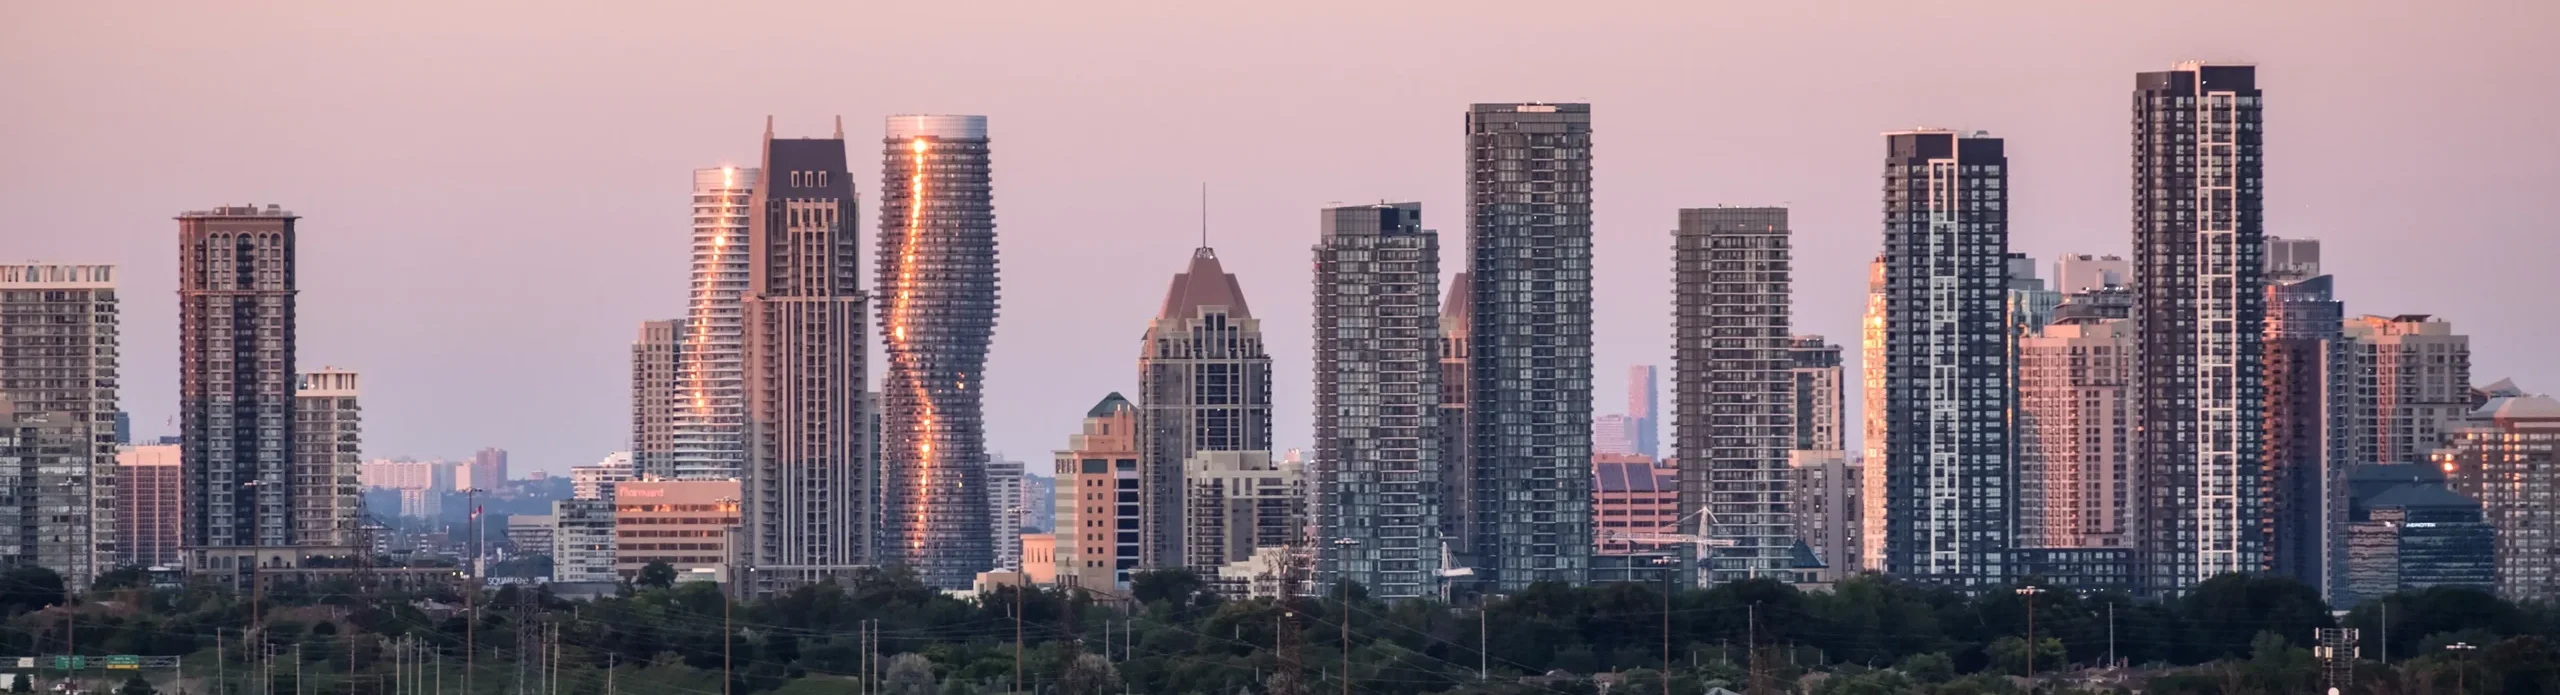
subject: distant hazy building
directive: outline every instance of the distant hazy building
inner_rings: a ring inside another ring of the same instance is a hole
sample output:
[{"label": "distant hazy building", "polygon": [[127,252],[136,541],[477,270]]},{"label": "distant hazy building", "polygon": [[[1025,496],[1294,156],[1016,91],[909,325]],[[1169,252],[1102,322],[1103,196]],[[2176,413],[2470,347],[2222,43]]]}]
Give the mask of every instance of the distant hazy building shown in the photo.
[{"label": "distant hazy building", "polygon": [[1494,592],[1517,592],[1538,581],[1584,584],[1592,539],[1588,469],[1592,418],[1592,259],[1593,133],[1590,104],[1492,103],[1472,105],[1466,117],[1466,199],[1470,329],[1469,411],[1473,461],[1477,575],[1491,574]]},{"label": "distant hazy building", "polygon": [[2560,527],[2560,507],[2551,503],[2560,496],[2560,416],[2560,402],[2548,396],[2515,396],[2491,399],[2468,425],[2455,430],[2449,443],[2433,455],[2434,462],[2451,477],[2457,490],[2476,490],[2490,524],[2496,529],[2496,583],[2499,596],[2515,601],[2560,599],[2560,536],[2551,531]]},{"label": "distant hazy building", "polygon": [[2264,274],[2271,281],[2293,281],[2321,275],[2320,241],[2316,239],[2292,239],[2268,236],[2264,238],[2265,255],[2264,260]]},{"label": "distant hazy building", "polygon": [[2016,484],[2009,417],[2014,379],[2007,300],[2008,174],[2003,141],[1978,132],[1968,136],[1944,129],[1888,133],[1884,176],[1886,292],[1885,452],[1886,498],[1885,572],[1916,581],[1959,586],[1999,585],[2007,582]]},{"label": "distant hazy building", "polygon": [[1633,453],[1659,458],[1659,437],[1660,415],[1658,387],[1659,380],[1657,368],[1653,365],[1635,365],[1629,369],[1629,402],[1627,414],[1633,426],[1628,436],[1635,444]]},{"label": "distant hazy building", "polygon": [[2355,419],[2355,461],[2378,463],[2417,461],[2442,444],[2471,408],[2469,337],[2455,332],[2449,322],[2425,315],[2367,316],[2344,321],[2344,329],[2356,375],[2353,381],[2362,411]]},{"label": "distant hazy building", "polygon": [[[860,215],[841,126],[830,138],[775,138],[769,124],[762,143],[761,177],[750,195],[746,254],[751,265],[741,306],[745,317],[745,456],[740,481],[745,519],[739,554],[753,571],[747,591],[762,593],[821,581],[875,563],[878,548],[872,444],[865,399],[869,386],[865,313],[869,298],[861,281]],[[987,548],[985,511],[980,507],[975,518],[980,534],[957,542],[952,549]],[[980,554],[958,583],[986,568],[992,557]],[[982,452],[971,452],[965,460],[976,470]]]},{"label": "distant hazy building", "polygon": [[114,265],[20,264],[0,267],[0,348],[0,398],[16,436],[29,437],[0,447],[0,475],[11,479],[0,510],[0,529],[11,542],[0,543],[0,561],[9,566],[40,566],[60,572],[71,591],[83,591],[94,576],[114,567],[119,555],[117,539],[119,306]]},{"label": "distant hazy building", "polygon": [[1067,448],[1055,451],[1056,525],[1053,551],[1056,580],[1063,586],[1108,593],[1125,590],[1129,573],[1139,565],[1139,523],[1143,517],[1137,429],[1137,408],[1115,391],[1086,412],[1078,434],[1070,435]]},{"label": "distant hazy building", "polygon": [[1022,500],[1021,504],[1024,510],[1022,526],[1030,532],[1047,533],[1054,529],[1056,514],[1056,478],[1027,472],[1023,479]]},{"label": "distant hazy building", "polygon": [[423,520],[433,523],[441,523],[444,516],[444,504],[445,490],[414,488],[403,488],[398,490],[399,498],[399,515],[406,518]]},{"label": "distant hazy building", "polygon": [[405,459],[378,459],[359,464],[359,482],[362,487],[380,489],[414,489],[447,491],[459,489],[456,481],[459,465],[444,461],[420,461]]},{"label": "distant hazy building", "polygon": [[2262,418],[2264,177],[2262,98],[2252,66],[2187,62],[2167,71],[2139,73],[2132,96],[2133,253],[2139,356],[2136,384],[2134,508],[2141,589],[2153,595],[2175,594],[2215,575],[2263,569]]},{"label": "distant hazy building", "polygon": [[358,471],[362,461],[362,421],[356,372],[325,368],[300,375],[297,387],[297,417],[292,485],[297,545],[353,548],[360,544],[362,488]]},{"label": "distant hazy building", "polygon": [[686,322],[679,319],[642,322],[638,339],[631,345],[630,422],[631,467],[639,473],[650,477],[671,479],[676,477],[676,431],[678,419],[692,407],[687,398],[683,374]]},{"label": "distant hazy building", "polygon": [[1790,481],[1795,532],[1822,562],[1822,569],[1814,576],[1814,581],[1833,582],[1855,574],[1867,563],[1860,554],[1864,545],[1859,537],[1863,529],[1862,471],[1859,464],[1850,461],[1845,451],[1834,449],[1799,449],[1791,452]]},{"label": "distant hazy building", "polygon": [[1790,511],[1789,454],[1796,448],[1794,341],[1791,331],[1791,233],[1785,208],[1700,208],[1680,210],[1675,234],[1675,453],[1679,462],[1683,513],[1707,510],[1708,514],[1682,524],[1683,531],[1735,543],[1710,552],[1698,581],[1714,584],[1776,574],[1792,567],[1796,527]]},{"label": "distant hazy building", "polygon": [[554,500],[551,515],[555,529],[553,537],[553,580],[557,582],[613,582],[619,579],[615,565],[616,540],[614,503],[608,500],[592,499]]},{"label": "distant hazy building", "polygon": [[298,216],[272,205],[227,207],[180,214],[180,413],[187,495],[184,546],[207,551],[191,569],[212,574],[248,574],[240,556],[224,549],[291,546],[296,541],[289,484],[295,428],[295,247]]},{"label": "distant hazy building", "polygon": [[1594,553],[1605,555],[1656,554],[1677,550],[1680,546],[1663,542],[1636,540],[1647,534],[1677,534],[1675,523],[1681,515],[1678,470],[1640,454],[1604,454],[1595,455],[1592,466],[1595,539]]},{"label": "distant hazy building", "polygon": [[2022,336],[2040,329],[2052,320],[2054,312],[2064,299],[2063,294],[2050,288],[2036,275],[2036,261],[2022,253],[2010,253],[2005,260],[2008,270],[2008,302],[2012,330]]},{"label": "distant hazy building", "polygon": [[2120,256],[2111,255],[2071,254],[2056,260],[2054,289],[2066,297],[2106,287],[2129,287],[2132,280],[2131,262]]},{"label": "distant hazy building", "polygon": [[1593,425],[1593,450],[1595,455],[1642,455],[1637,430],[1641,427],[1640,418],[1621,414],[1608,414],[1595,417]]},{"label": "distant hazy building", "polygon": [[506,536],[515,555],[539,555],[550,556],[556,551],[555,542],[558,529],[558,517],[554,515],[515,514],[507,518]]},{"label": "distant hazy building", "polygon": [[575,466],[571,468],[572,493],[573,499],[592,500],[612,500],[614,488],[620,483],[635,479],[636,457],[634,452],[623,451],[611,454],[597,464]]},{"label": "distant hazy building", "polygon": [[1845,450],[1846,402],[1843,350],[1840,345],[1827,343],[1820,335],[1799,335],[1792,338],[1790,352],[1795,414],[1795,450]]},{"label": "distant hazy building", "polygon": [[1268,451],[1198,451],[1188,460],[1183,478],[1186,488],[1180,525],[1186,535],[1186,565],[1203,577],[1214,577],[1225,565],[1250,559],[1257,549],[1283,547],[1296,542],[1306,479],[1301,467],[1276,463]]},{"label": "distant hazy building", "polygon": [[1437,233],[1423,228],[1418,202],[1329,208],[1321,212],[1321,237],[1314,250],[1316,401],[1314,487],[1318,497],[1317,580],[1322,585],[1354,580],[1380,598],[1406,598],[1437,595],[1441,554],[1438,484],[1442,465],[1438,448],[1441,365],[1438,356],[1439,278]]},{"label": "distant hazy building", "polygon": [[755,209],[749,200],[762,178],[761,169],[722,167],[694,169],[691,196],[691,256],[687,316],[676,328],[681,329],[678,371],[680,393],[671,424],[669,460],[663,464],[648,454],[636,459],[645,474],[676,479],[714,480],[738,478],[746,460],[747,392],[745,357],[747,330],[744,300],[751,283],[750,221]]},{"label": "distant hazy building", "polygon": [[988,118],[974,115],[898,115],[888,117],[884,146],[875,292],[886,367],[880,392],[886,534],[894,552],[883,560],[911,566],[928,586],[964,590],[994,559],[983,470],[985,433],[981,409],[986,360],[998,311],[998,250]]},{"label": "distant hazy building", "polygon": [[613,503],[614,559],[616,573],[622,580],[633,580],[646,565],[664,562],[682,575],[701,568],[726,575],[732,557],[731,538],[740,523],[740,484],[736,481],[634,481],[619,486]]},{"label": "distant hazy building", "polygon": [[[1190,507],[1184,501],[1184,471],[1195,451],[1268,451],[1272,445],[1272,360],[1266,349],[1260,323],[1252,314],[1236,276],[1223,270],[1215,251],[1204,245],[1193,252],[1186,268],[1174,276],[1160,310],[1144,334],[1139,357],[1141,446],[1147,517],[1142,523],[1142,567],[1194,566],[1183,544],[1189,535],[1180,522]],[[1201,570],[1205,577],[1215,572],[1213,566]]]},{"label": "distant hazy building", "polygon": [[2059,548],[2125,547],[2129,514],[2127,485],[2131,472],[2132,370],[2136,360],[2134,326],[2126,319],[2067,319],[2020,338],[2017,348],[2017,387],[2018,491],[2016,541],[2022,547]]},{"label": "distant hazy building", "polygon": [[456,485],[462,490],[496,490],[503,487],[509,479],[508,455],[505,449],[490,447],[475,452],[469,461],[463,462],[456,479]]},{"label": "distant hazy building", "polygon": [[181,445],[145,445],[126,447],[118,454],[116,537],[119,565],[147,567],[179,567],[181,562]]}]

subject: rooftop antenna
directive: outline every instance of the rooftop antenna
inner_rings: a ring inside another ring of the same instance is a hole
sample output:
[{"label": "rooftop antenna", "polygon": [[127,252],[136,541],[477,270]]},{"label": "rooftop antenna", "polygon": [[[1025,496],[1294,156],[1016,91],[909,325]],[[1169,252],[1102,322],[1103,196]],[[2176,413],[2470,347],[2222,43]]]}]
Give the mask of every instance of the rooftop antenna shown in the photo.
[{"label": "rooftop antenna", "polygon": [[1210,248],[1208,237],[1207,186],[1204,180],[1201,184],[1201,198],[1200,205],[1201,225],[1200,229],[1201,239],[1201,248]]},{"label": "rooftop antenna", "polygon": [[834,121],[834,139],[843,140],[844,134],[841,114],[835,116]]},{"label": "rooftop antenna", "polygon": [[773,116],[768,114],[766,126],[764,134],[767,139],[772,138],[774,120]]}]

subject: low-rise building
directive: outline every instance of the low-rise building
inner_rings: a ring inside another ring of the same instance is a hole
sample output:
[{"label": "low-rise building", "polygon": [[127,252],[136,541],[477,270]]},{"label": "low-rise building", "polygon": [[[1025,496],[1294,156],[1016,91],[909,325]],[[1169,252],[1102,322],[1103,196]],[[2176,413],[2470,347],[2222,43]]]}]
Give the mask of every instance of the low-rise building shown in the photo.
[{"label": "low-rise building", "polygon": [[616,566],[615,510],[612,503],[602,500],[571,499],[554,501],[552,506],[555,531],[553,538],[553,581],[567,583],[615,582],[620,579]]},{"label": "low-rise building", "polygon": [[656,480],[627,482],[618,486],[614,501],[615,569],[624,581],[636,578],[641,569],[653,563],[666,563],[683,575],[702,569],[724,574],[728,569],[733,531],[740,522],[740,482],[733,480],[701,481]]}]

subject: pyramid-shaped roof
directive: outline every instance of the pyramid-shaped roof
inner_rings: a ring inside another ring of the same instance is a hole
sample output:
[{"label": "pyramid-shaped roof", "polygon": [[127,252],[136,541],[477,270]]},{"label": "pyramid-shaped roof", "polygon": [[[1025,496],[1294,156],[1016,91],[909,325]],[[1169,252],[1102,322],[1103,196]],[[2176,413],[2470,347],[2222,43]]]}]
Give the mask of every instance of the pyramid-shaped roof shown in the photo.
[{"label": "pyramid-shaped roof", "polygon": [[1133,410],[1134,406],[1118,392],[1112,392],[1104,398],[1089,410],[1086,417],[1091,418],[1109,417],[1123,410]]},{"label": "pyramid-shaped roof", "polygon": [[1213,249],[1206,246],[1196,249],[1186,270],[1173,278],[1158,319],[1196,317],[1203,306],[1227,306],[1229,319],[1252,318],[1236,276],[1224,271]]}]

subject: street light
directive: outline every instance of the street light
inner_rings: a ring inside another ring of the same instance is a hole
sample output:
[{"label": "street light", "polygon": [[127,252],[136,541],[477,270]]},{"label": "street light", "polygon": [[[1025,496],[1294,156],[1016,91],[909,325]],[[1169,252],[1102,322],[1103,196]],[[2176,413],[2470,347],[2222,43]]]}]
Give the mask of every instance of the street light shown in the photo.
[{"label": "street light", "polygon": [[1351,620],[1351,598],[1346,570],[1348,549],[1360,545],[1360,540],[1353,538],[1337,538],[1332,542],[1337,548],[1337,582],[1342,591],[1343,613],[1341,628],[1341,636],[1343,655],[1342,693],[1349,695],[1351,685],[1349,628]]},{"label": "street light", "polygon": [[2025,597],[2027,616],[2026,645],[2026,676],[2029,682],[2029,691],[2033,692],[2035,676],[2033,660],[2037,650],[2037,645],[2034,638],[2034,596],[2044,591],[2038,587],[2029,585],[2016,589],[2016,593]]},{"label": "street light", "polygon": [[1024,596],[1029,586],[1026,565],[1019,539],[1024,507],[1016,505],[1006,508],[1007,517],[1015,520],[1010,534],[1016,537],[1017,550],[1014,554],[1013,572],[1016,580],[1014,613],[1016,620],[1016,636],[1013,693],[1022,693],[1023,646],[1024,634]]},{"label": "street light", "polygon": [[2459,660],[2456,670],[2457,674],[2457,695],[2466,691],[2467,662],[2468,660],[2467,653],[2478,648],[2465,642],[2456,642],[2445,646],[2446,650],[2457,653]]},{"label": "street light", "polygon": [[1672,652],[1670,637],[1670,621],[1673,591],[1673,584],[1676,573],[1672,568],[1679,562],[1674,556],[1657,556],[1650,561],[1661,568],[1664,578],[1664,592],[1662,622],[1663,666],[1660,676],[1662,685],[1663,695],[1669,695],[1670,691]]}]

